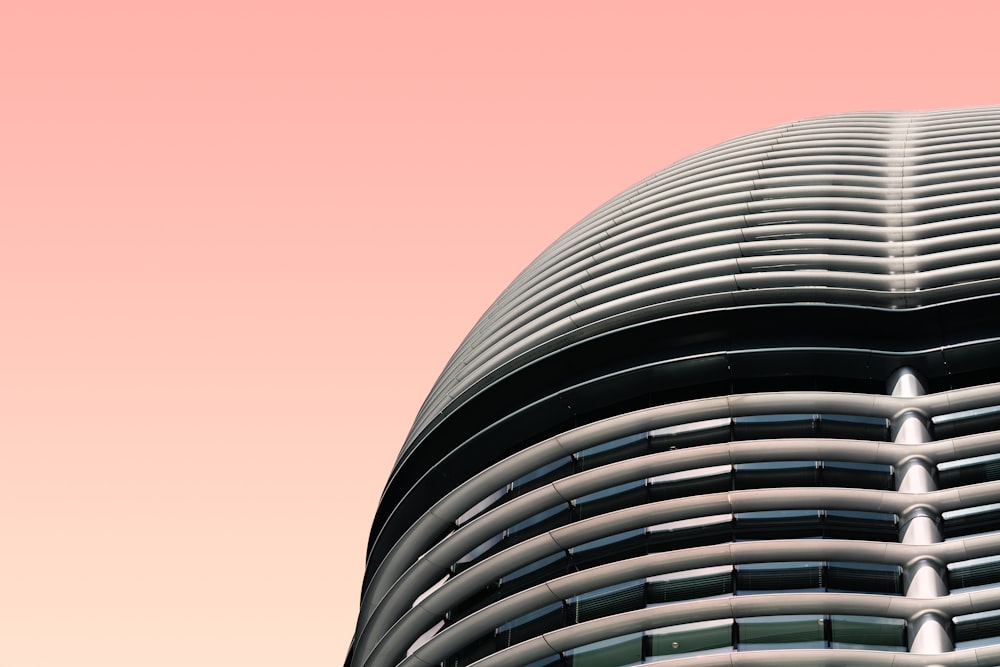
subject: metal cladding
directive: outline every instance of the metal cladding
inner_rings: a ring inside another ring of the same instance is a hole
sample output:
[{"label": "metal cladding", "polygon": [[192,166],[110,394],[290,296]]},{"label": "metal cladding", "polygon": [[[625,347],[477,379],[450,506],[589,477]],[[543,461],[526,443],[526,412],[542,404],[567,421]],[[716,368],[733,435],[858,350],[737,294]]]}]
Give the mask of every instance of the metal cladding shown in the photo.
[{"label": "metal cladding", "polygon": [[666,661],[676,665],[1000,665],[1000,107],[931,112],[847,114],[796,122],[739,138],[689,157],[633,186],[573,227],[522,272],[480,320],[451,359],[418,415],[386,487],[372,530],[358,627],[348,666],[608,665]]}]

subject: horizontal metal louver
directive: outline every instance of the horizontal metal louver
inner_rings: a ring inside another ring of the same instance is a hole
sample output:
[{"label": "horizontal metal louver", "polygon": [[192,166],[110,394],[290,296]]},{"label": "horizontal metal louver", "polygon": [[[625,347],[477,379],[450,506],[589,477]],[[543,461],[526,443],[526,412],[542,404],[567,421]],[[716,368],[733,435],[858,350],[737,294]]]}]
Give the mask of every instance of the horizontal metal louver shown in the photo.
[{"label": "horizontal metal louver", "polygon": [[358,629],[348,662],[351,667],[600,667],[662,661],[709,667],[821,664],[1000,667],[1000,240],[1000,107],[909,113],[860,113],[805,120],[746,135],[691,156],[635,184],[570,229],[514,279],[463,341],[422,406],[385,489],[372,530]]}]

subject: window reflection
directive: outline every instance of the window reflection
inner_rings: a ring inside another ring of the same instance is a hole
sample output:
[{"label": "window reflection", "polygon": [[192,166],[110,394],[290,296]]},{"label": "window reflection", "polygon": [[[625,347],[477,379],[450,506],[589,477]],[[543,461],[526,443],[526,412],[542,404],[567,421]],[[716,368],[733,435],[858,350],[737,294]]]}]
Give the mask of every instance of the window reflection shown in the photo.
[{"label": "window reflection", "polygon": [[1000,480],[1000,454],[992,454],[982,456],[972,457],[938,464],[939,478],[939,484],[941,488],[950,488],[983,482]]},{"label": "window reflection", "polygon": [[[444,663],[456,667],[467,665],[492,652],[561,627],[652,606],[713,597],[830,590],[900,595],[902,578],[899,566],[810,561],[727,565],[670,573],[586,592],[509,620]],[[891,513],[806,509],[729,513],[687,519],[614,534],[538,559],[488,584],[450,611],[446,620],[450,624],[498,600],[564,574],[612,561],[653,553],[742,540],[842,538],[897,542],[899,521]],[[577,521],[646,503],[734,490],[785,487],[830,487],[894,489],[893,468],[889,465],[807,459],[726,464],[656,475],[593,492],[527,517],[480,544],[456,562],[449,577],[520,541]],[[778,647],[833,647],[896,650],[906,647],[904,621],[848,616],[801,615],[724,619],[679,625],[597,642],[540,660],[538,665],[638,664],[644,660],[680,655]],[[507,501],[576,473],[655,452],[743,439],[790,437],[829,437],[888,440],[888,421],[883,418],[807,413],[726,417],[681,424],[618,438],[563,457],[517,478],[464,512],[455,522],[460,527]],[[1000,529],[1000,505],[945,513],[945,535],[960,535]],[[943,486],[951,479],[963,484],[978,478],[1000,479],[1000,454],[944,464],[939,468]],[[1000,581],[1000,559],[967,563],[948,568],[954,586],[984,585]],[[964,641],[977,641],[991,620],[965,620]],[[995,417],[988,409],[937,421],[942,424]],[[425,593],[421,599],[448,580],[448,575]],[[996,513],[996,527],[987,517]],[[442,629],[438,626],[420,642]]]},{"label": "window reflection", "polygon": [[606,667],[613,665],[624,667],[641,663],[643,656],[643,636],[640,632],[624,636],[612,638],[578,647],[565,652],[567,664],[573,667]]},{"label": "window reflection", "polygon": [[651,630],[646,633],[648,647],[645,655],[650,658],[661,658],[679,655],[706,654],[732,651],[734,643],[734,622],[730,619],[719,619],[678,625]]},{"label": "window reflection", "polygon": [[763,650],[781,648],[825,648],[825,618],[821,616],[789,616],[756,617],[736,619],[737,631],[737,649],[742,651],[749,650]]},{"label": "window reflection", "polygon": [[[484,656],[484,641],[499,650],[559,628],[660,605],[727,595],[746,595],[833,590],[901,595],[901,567],[887,564],[799,561],[738,564],[691,569],[623,582],[588,591],[523,614],[499,626],[486,637],[470,644],[469,651],[450,658],[445,664],[459,666],[471,655]],[[626,655],[632,661],[720,651],[784,648],[853,648],[898,651],[906,650],[906,622],[900,619],[861,616],[812,614],[808,615],[779,615],[716,620],[676,625],[590,644],[564,654],[567,664]],[[1000,633],[999,611],[963,617],[963,641],[976,641],[996,629]],[[549,557],[525,569],[540,570],[556,562]],[[507,587],[519,577],[505,577],[501,584],[505,596],[515,592]]]},{"label": "window reflection", "polygon": [[956,646],[957,650],[995,644],[1000,640],[1000,610],[992,610],[954,617]]},{"label": "window reflection", "polygon": [[974,535],[990,533],[1000,531],[1000,502],[992,504],[946,511],[942,513],[943,525],[942,531],[946,540]]},{"label": "window reflection", "polygon": [[1000,556],[990,556],[948,564],[949,582],[952,592],[965,591],[995,584],[1000,583]]}]

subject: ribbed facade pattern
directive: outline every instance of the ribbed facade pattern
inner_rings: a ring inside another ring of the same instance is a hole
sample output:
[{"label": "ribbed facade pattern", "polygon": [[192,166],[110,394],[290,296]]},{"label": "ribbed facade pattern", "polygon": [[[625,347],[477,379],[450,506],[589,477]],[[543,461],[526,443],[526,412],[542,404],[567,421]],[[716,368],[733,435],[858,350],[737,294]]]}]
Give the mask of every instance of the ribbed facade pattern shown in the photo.
[{"label": "ribbed facade pattern", "polygon": [[420,412],[389,480],[373,526],[358,629],[347,663],[354,666],[624,665],[668,660],[671,665],[1000,665],[1000,109],[981,108],[938,112],[849,114],[797,122],[739,138],[687,158],[630,188],[569,230],[525,270],[488,310],[449,362]]}]

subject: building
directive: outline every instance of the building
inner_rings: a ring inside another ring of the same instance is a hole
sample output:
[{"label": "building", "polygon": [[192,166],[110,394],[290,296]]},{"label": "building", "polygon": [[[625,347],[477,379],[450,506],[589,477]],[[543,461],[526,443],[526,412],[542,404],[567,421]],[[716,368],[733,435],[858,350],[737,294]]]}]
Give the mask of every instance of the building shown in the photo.
[{"label": "building", "polygon": [[424,404],[387,484],[372,530],[358,631],[347,664],[357,666],[622,665],[663,660],[673,665],[1000,665],[1000,181],[1000,107],[918,113],[856,113],[796,122],[745,136],[696,154],[636,184],[570,229],[514,280],[462,343]]}]

